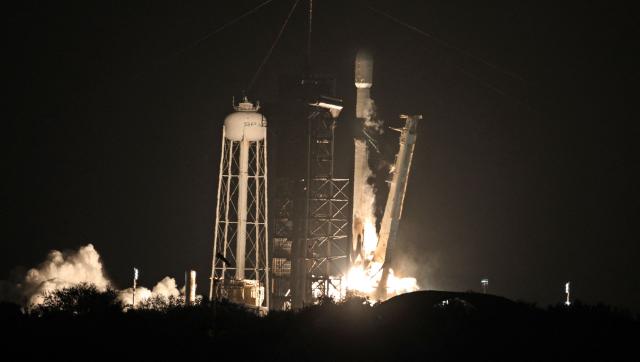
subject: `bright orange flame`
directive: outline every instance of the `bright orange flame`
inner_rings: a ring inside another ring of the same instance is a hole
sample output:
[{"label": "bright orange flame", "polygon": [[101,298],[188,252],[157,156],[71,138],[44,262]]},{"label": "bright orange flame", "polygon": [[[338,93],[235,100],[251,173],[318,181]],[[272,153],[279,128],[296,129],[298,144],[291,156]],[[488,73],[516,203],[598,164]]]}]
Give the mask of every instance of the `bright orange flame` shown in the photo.
[{"label": "bright orange flame", "polygon": [[372,260],[378,241],[378,235],[377,237],[375,222],[372,220],[368,219],[364,221],[363,229],[364,227],[363,244],[365,258],[369,261]]},{"label": "bright orange flame", "polygon": [[[349,271],[347,277],[347,287],[348,292],[372,298],[378,298],[375,294],[382,277],[382,263],[372,261],[378,242],[378,237],[376,233],[375,222],[368,218],[364,223],[364,240],[363,245],[365,261],[353,266]],[[416,278],[408,277],[400,277],[395,275],[394,271],[390,268],[387,280],[387,298],[401,294],[416,291],[419,289]]]}]

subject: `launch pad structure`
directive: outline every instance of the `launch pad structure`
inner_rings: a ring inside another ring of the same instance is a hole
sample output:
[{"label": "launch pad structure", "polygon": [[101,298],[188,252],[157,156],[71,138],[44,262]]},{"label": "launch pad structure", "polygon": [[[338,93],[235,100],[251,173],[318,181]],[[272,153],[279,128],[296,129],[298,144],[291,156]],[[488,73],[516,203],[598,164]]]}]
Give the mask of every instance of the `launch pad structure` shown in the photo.
[{"label": "launch pad structure", "polygon": [[[296,102],[288,100],[286,110],[293,127],[282,127],[293,139],[292,143],[285,142],[285,156],[281,160],[281,173],[275,183],[273,238],[269,239],[268,222],[266,120],[254,105],[245,99],[236,106],[236,111],[225,119],[219,179],[210,293],[210,299],[226,299],[255,307],[278,310],[297,309],[316,303],[323,298],[343,299],[352,288],[347,279],[352,265],[381,265],[374,298],[384,300],[387,296],[387,281],[401,217],[416,136],[417,122],[422,116],[403,116],[404,126],[395,130],[400,132],[399,149],[393,164],[389,192],[374,253],[364,241],[362,192],[368,183],[369,155],[373,143],[355,138],[354,184],[347,178],[335,178],[335,134],[338,117],[343,108],[342,100],[334,97],[333,78],[308,78],[297,82],[293,89]],[[372,104],[368,91],[372,83],[372,60],[369,55],[364,63],[360,52],[356,64],[356,77],[366,68],[365,77],[358,84],[357,119],[364,125]]]},{"label": "launch pad structure", "polygon": [[292,147],[297,146],[302,152],[289,150],[282,161],[285,165],[275,183],[273,249],[272,309],[299,308],[311,304],[323,297],[341,295],[345,289],[344,278],[348,269],[350,213],[350,179],[336,177],[334,171],[335,143],[335,132],[338,117],[343,107],[342,100],[334,97],[335,80],[330,77],[306,77],[293,83],[287,102],[298,104],[288,111],[289,121],[300,126],[295,130],[288,129],[284,132],[294,133]]},{"label": "launch pad structure", "polygon": [[307,173],[304,180],[305,198],[304,230],[296,245],[295,252],[293,300],[293,308],[299,308],[315,299],[333,295],[341,295],[344,287],[342,283],[347,269],[348,253],[349,199],[348,195],[349,179],[334,177],[334,147],[336,120],[342,108],[342,100],[320,96],[317,100],[309,104],[307,140]]},{"label": "launch pad structure", "polygon": [[[273,112],[279,139],[278,146],[283,147],[283,157],[277,156],[274,198],[267,197],[267,121],[258,111],[259,107],[246,99],[234,106],[236,111],[225,118],[219,174],[209,300],[223,299],[266,310],[300,309],[326,298],[343,299],[353,287],[348,279],[353,265],[371,269],[371,265],[379,265],[376,296],[383,300],[387,295],[387,278],[394,275],[390,269],[391,254],[397,235],[416,136],[417,121],[421,116],[407,116],[400,131],[400,148],[391,170],[393,175],[379,235],[373,220],[375,254],[369,240],[365,242],[365,220],[371,236],[371,211],[365,211],[363,199],[371,171],[369,163],[372,147],[377,150],[376,142],[366,129],[375,118],[375,108],[369,92],[373,84],[373,59],[370,53],[361,50],[355,59],[355,84],[357,91],[356,120],[363,130],[355,139],[354,179],[335,177],[335,133],[338,118],[343,108],[342,100],[335,97],[335,78],[313,75],[308,68],[305,76],[290,82],[288,96],[280,96],[281,113]],[[308,63],[310,58],[311,1],[309,7],[309,34]],[[270,202],[275,212],[270,220],[267,206]]]}]

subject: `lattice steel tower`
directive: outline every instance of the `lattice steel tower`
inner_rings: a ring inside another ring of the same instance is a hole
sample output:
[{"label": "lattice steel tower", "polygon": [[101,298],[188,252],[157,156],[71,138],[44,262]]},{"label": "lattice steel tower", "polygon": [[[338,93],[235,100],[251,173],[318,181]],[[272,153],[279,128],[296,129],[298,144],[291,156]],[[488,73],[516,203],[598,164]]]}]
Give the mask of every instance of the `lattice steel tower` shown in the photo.
[{"label": "lattice steel tower", "polygon": [[336,125],[336,119],[342,108],[342,100],[321,96],[311,103],[307,119],[308,124],[307,139],[307,165],[306,176],[303,180],[304,186],[304,213],[298,224],[300,228],[293,252],[293,269],[292,302],[294,308],[299,308],[306,304],[312,303],[318,298],[329,296],[340,298],[344,295],[343,279],[347,269],[349,250],[348,246],[349,218],[349,202],[348,193],[349,179],[339,179],[334,177],[334,133]]}]

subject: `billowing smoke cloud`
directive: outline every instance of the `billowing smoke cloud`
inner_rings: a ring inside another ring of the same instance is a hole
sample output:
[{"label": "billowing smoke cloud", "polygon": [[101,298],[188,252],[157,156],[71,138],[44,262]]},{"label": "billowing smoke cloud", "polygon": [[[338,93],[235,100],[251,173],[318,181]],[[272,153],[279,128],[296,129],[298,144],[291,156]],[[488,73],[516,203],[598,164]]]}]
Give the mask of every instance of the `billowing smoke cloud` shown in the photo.
[{"label": "billowing smoke cloud", "polygon": [[[177,298],[181,294],[177,287],[175,278],[165,277],[150,290],[144,287],[137,287],[135,291],[135,306],[152,298],[161,298],[167,300],[171,297]],[[118,296],[119,300],[125,305],[133,305],[133,288],[128,288],[123,290],[119,291]]]},{"label": "billowing smoke cloud", "polygon": [[384,121],[379,119],[375,117],[369,117],[365,119],[364,124],[365,131],[368,133],[371,133],[379,135],[383,133],[384,133]]},{"label": "billowing smoke cloud", "polygon": [[376,108],[375,101],[370,97],[365,104],[364,115],[365,120],[364,127],[373,127],[377,129],[381,127],[383,122],[377,119],[376,115],[377,106]]},{"label": "billowing smoke cloud", "polygon": [[[95,285],[98,290],[103,291],[114,285],[106,276],[100,256],[92,244],[80,247],[77,251],[67,251],[63,252],[56,250],[50,251],[45,260],[38,267],[30,269],[19,280],[17,284],[6,281],[0,281],[0,296],[3,300],[7,300],[29,306],[42,303],[46,293],[84,283]],[[175,279],[166,276],[150,290],[141,286],[136,289],[136,305],[140,302],[153,297],[167,298],[180,296],[180,292],[177,287]],[[132,301],[132,288],[118,291],[119,300],[130,305]]]},{"label": "billowing smoke cloud", "polygon": [[44,293],[83,283],[87,283],[94,284],[99,290],[104,291],[111,283],[105,276],[102,263],[99,255],[92,244],[81,247],[77,252],[68,252],[64,253],[53,249],[48,255],[45,261],[36,268],[33,268],[28,271],[20,288],[25,299],[28,305],[33,304],[40,304],[43,300]]},{"label": "billowing smoke cloud", "polygon": [[166,277],[156,284],[152,291],[152,294],[165,297],[177,297],[180,295],[180,291],[178,290],[176,282],[174,278]]}]

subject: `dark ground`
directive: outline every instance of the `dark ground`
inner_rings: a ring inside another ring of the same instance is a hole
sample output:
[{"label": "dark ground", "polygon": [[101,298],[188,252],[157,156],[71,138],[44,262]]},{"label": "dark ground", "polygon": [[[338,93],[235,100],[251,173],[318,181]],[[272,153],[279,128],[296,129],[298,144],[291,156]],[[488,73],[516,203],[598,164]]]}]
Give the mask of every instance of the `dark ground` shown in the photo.
[{"label": "dark ground", "polygon": [[296,312],[273,312],[263,318],[232,304],[203,305],[187,308],[179,306],[166,306],[161,310],[140,309],[123,313],[119,306],[112,304],[114,294],[75,290],[75,292],[63,291],[72,296],[25,314],[21,313],[17,305],[1,304],[1,312],[5,349],[9,347],[25,358],[77,360],[116,359],[169,360],[173,359],[242,360],[348,361],[411,360],[443,361],[469,359],[484,361],[627,360],[636,352],[636,344],[640,335],[640,321],[637,316],[602,305],[590,306],[577,302],[568,308],[563,305],[542,308],[492,295],[431,291],[406,294],[372,307],[362,304],[362,300],[354,299],[338,304],[328,302]]}]

